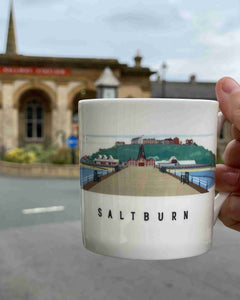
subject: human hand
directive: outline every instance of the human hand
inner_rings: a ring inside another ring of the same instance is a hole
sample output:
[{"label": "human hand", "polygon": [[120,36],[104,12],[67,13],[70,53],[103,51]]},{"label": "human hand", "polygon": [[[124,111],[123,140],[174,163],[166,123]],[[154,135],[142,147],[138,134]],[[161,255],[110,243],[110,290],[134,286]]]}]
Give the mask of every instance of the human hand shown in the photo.
[{"label": "human hand", "polygon": [[219,101],[220,109],[228,121],[229,120],[232,124],[232,134],[234,139],[227,145],[223,157],[225,165],[216,165],[216,190],[223,192],[231,192],[230,196],[225,201],[219,214],[219,219],[228,227],[235,230],[240,231],[240,86],[236,81],[229,77],[223,77],[216,83],[216,93],[218,101]]}]

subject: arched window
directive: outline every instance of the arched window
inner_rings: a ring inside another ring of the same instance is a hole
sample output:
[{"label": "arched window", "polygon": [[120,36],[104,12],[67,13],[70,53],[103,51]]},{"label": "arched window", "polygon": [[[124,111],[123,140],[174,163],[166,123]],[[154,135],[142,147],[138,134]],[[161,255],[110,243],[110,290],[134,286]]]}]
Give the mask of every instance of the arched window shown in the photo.
[{"label": "arched window", "polygon": [[43,117],[44,112],[42,102],[36,99],[32,99],[26,103],[25,115],[26,133],[25,135],[27,139],[36,140],[41,140],[44,136],[43,132],[44,128],[43,129],[44,119],[44,115]]}]

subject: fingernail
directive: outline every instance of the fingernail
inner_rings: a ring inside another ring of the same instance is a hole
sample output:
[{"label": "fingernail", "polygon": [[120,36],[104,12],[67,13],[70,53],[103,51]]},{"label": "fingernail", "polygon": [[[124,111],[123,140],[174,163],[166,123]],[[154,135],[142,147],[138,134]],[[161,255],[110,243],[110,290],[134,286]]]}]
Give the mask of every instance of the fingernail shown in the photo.
[{"label": "fingernail", "polygon": [[225,173],[223,173],[222,178],[223,181],[228,184],[232,186],[237,186],[239,183],[239,173],[229,172]]},{"label": "fingernail", "polygon": [[229,215],[233,218],[239,220],[240,220],[240,197],[232,196],[231,195],[229,202]]},{"label": "fingernail", "polygon": [[240,90],[240,87],[236,81],[230,78],[225,78],[222,83],[222,89],[225,93],[230,94],[238,90]]}]

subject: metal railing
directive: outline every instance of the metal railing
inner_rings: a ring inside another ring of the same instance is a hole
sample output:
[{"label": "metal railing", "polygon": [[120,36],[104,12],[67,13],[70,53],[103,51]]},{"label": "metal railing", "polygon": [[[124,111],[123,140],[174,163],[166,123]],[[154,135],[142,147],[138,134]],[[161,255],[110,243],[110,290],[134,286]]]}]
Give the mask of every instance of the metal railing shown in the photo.
[{"label": "metal railing", "polygon": [[181,172],[182,173],[178,172],[174,171],[175,172],[168,171],[169,173],[174,175],[178,177],[180,181],[184,183],[188,183],[190,182],[195,184],[207,190],[209,185],[208,181],[204,180],[199,177],[193,176],[191,175],[187,178],[185,174]]},{"label": "metal railing", "polygon": [[208,181],[206,181],[199,178],[201,177],[195,177],[190,175],[189,178],[190,176],[189,180],[190,179],[189,181],[195,184],[196,184],[201,187],[205,188],[207,191],[208,187]]},{"label": "metal railing", "polygon": [[[82,178],[81,176],[81,185],[84,185],[91,181],[94,181],[94,173],[90,174]],[[105,171],[101,170],[97,172],[97,176],[100,176],[101,177],[110,173],[112,173],[112,171]]]},{"label": "metal railing", "polygon": [[170,170],[175,169],[191,169],[202,168],[215,167],[209,164],[190,164],[188,165],[183,165],[169,166],[165,167]]}]

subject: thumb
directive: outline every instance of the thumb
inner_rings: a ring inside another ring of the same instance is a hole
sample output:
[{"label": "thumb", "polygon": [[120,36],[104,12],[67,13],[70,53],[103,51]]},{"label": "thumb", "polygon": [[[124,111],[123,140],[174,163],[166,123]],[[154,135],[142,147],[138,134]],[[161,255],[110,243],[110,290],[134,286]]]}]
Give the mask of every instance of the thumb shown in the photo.
[{"label": "thumb", "polygon": [[240,130],[240,87],[238,83],[233,79],[230,77],[223,77],[217,82],[216,87],[216,93],[220,108],[222,112],[229,121],[235,125],[238,130]]},{"label": "thumb", "polygon": [[235,230],[240,231],[240,194],[236,193],[232,193],[227,199],[224,203],[221,209],[219,216],[218,216],[221,221],[228,227]]}]

